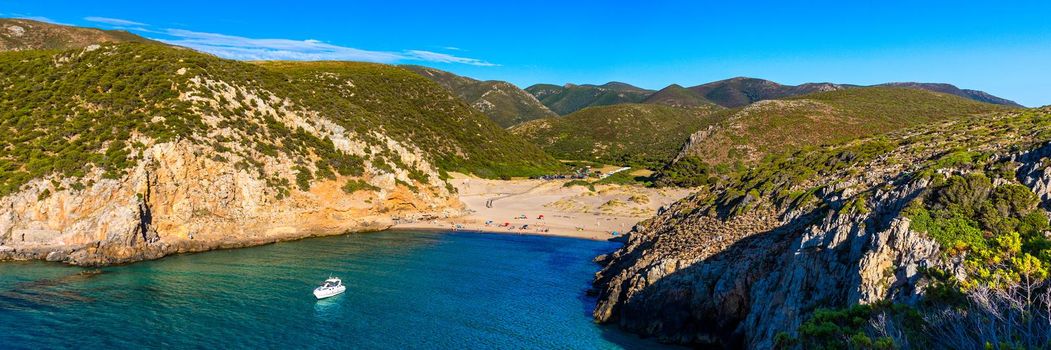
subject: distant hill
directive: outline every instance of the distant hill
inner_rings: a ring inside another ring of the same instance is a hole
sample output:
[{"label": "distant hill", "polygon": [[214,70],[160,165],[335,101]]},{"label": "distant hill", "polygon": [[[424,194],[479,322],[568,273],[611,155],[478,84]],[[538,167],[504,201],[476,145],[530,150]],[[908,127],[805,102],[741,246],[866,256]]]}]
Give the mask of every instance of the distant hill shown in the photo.
[{"label": "distant hill", "polygon": [[153,42],[143,37],[125,31],[65,26],[24,19],[6,19],[0,18],[0,51],[38,50],[43,49],[67,49],[82,48],[93,44],[127,42]]},{"label": "distant hill", "polygon": [[415,72],[439,84],[455,94],[476,109],[487,115],[499,125],[506,128],[520,123],[536,119],[557,116],[532,95],[512,84],[501,81],[480,81],[433,68],[411,65],[401,66]]},{"label": "distant hill", "polygon": [[735,111],[714,127],[699,131],[691,136],[671,166],[664,171],[664,177],[670,179],[665,183],[679,183],[673,179],[683,177],[698,178],[697,173],[717,173],[733,167],[750,165],[769,154],[807,147],[846,141],[862,137],[952,118],[961,118],[979,114],[1008,110],[1010,107],[979,102],[952,95],[916,89],[893,87],[860,87],[757,102]]},{"label": "distant hill", "polygon": [[711,104],[698,108],[681,108],[652,104],[620,104],[616,105],[589,107],[565,116],[535,120],[513,127],[511,131],[541,146],[544,150],[560,159],[585,160],[619,164],[631,164],[649,166],[663,164],[673,157],[692,132],[713,124],[725,116],[718,113],[722,108]]},{"label": "distant hill", "polygon": [[640,103],[655,91],[639,88],[628,84],[617,82],[610,82],[602,85],[583,85],[567,84],[563,86],[548,84],[539,84],[531,86],[525,89],[551,110],[560,115],[566,115],[588,107],[610,105],[626,103]]},{"label": "distant hill", "polygon": [[982,102],[1018,107],[1024,107],[1013,101],[998,97],[982,91],[966,89],[961,89],[951,84],[937,83],[894,82],[896,83],[881,84],[878,86],[887,86],[913,88],[950,94]]},{"label": "distant hill", "polygon": [[649,104],[659,104],[677,107],[696,107],[714,104],[698,93],[683,87],[677,84],[673,84],[648,96],[643,102]]},{"label": "distant hill", "polygon": [[848,86],[829,83],[810,83],[797,86],[779,84],[775,82],[761,79],[742,77],[738,77],[704,84],[687,88],[691,92],[707,100],[725,107],[741,107],[759,101],[795,96],[817,92],[839,90]]}]

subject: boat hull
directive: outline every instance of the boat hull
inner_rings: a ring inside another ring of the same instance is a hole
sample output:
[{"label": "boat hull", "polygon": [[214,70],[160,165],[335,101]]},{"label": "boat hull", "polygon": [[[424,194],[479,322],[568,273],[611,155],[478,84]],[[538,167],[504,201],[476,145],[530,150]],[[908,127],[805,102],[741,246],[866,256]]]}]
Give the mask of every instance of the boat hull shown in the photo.
[{"label": "boat hull", "polygon": [[322,299],[335,296],[341,294],[345,292],[346,288],[345,286],[337,286],[339,287],[327,288],[319,288],[315,289],[313,293],[317,299]]}]

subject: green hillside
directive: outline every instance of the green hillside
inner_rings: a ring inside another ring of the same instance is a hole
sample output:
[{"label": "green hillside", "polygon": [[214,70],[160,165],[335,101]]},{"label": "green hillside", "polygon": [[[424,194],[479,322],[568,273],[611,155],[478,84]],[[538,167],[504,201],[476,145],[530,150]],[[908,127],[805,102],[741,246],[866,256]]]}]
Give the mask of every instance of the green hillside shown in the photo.
[{"label": "green hillside", "polygon": [[474,108],[482,112],[499,125],[506,128],[526,121],[555,116],[557,115],[528,93],[514,85],[503,81],[481,81],[457,75],[449,72],[427,67],[408,65],[402,67],[413,71],[441,85],[458,96]]},{"label": "green hillside", "polygon": [[[237,159],[238,167],[259,170],[260,176],[271,176],[263,171],[262,159],[284,157],[301,162],[304,181],[336,172],[346,175],[360,173],[363,166],[405,168],[394,142],[418,148],[425,157],[445,171],[462,171],[489,177],[542,174],[562,166],[536,147],[507,132],[436,85],[407,70],[384,65],[347,63],[271,63],[259,65],[220,59],[210,55],[162,45],[129,43],[102,46],[94,49],[63,51],[28,51],[0,53],[0,127],[0,195],[11,193],[30,180],[54,173],[78,178],[94,170],[102,170],[114,179],[139,160],[139,151],[151,144],[184,140],[216,150],[218,160]],[[303,130],[305,126],[285,120],[293,110],[299,115],[314,113],[334,122],[368,145],[364,156],[338,151],[333,142]],[[289,187],[287,180],[273,179],[274,186]]]},{"label": "green hillside", "polygon": [[716,122],[726,115],[714,112],[719,108],[711,106],[689,109],[649,104],[621,104],[610,106],[590,107],[566,116],[536,120],[514,127],[510,131],[532,141],[554,156],[563,159],[598,161],[607,163],[652,166],[665,163],[674,156],[691,133]]},{"label": "green hillside", "polygon": [[388,65],[356,62],[263,62],[258,64],[269,69],[286,74],[296,79],[300,89],[313,92],[326,89],[351,103],[367,110],[379,118],[378,123],[386,132],[406,139],[421,149],[434,153],[440,166],[447,170],[473,173],[484,177],[537,175],[559,169],[561,165],[534,145],[504,130],[485,116],[469,107],[442,87],[409,70]]},{"label": "green hillside", "polygon": [[82,48],[92,44],[126,42],[150,42],[152,41],[126,31],[114,30],[102,30],[93,28],[73,27],[23,19],[12,19],[0,18],[0,51],[32,50],[49,49],[65,49]]},{"label": "green hillside", "polygon": [[694,140],[679,156],[677,162],[664,171],[665,182],[691,185],[715,172],[725,172],[733,168],[742,168],[761,159],[768,154],[806,147],[840,142],[951,118],[957,118],[1004,110],[1008,107],[979,102],[951,95],[915,89],[887,87],[869,87],[838,90],[756,103],[737,111],[720,123],[713,131]]},{"label": "green hillside", "polygon": [[639,88],[628,84],[616,82],[611,82],[603,85],[579,85],[569,84],[562,86],[547,84],[539,84],[531,86],[525,89],[551,110],[560,115],[566,115],[588,107],[630,103],[640,103],[654,91]]}]

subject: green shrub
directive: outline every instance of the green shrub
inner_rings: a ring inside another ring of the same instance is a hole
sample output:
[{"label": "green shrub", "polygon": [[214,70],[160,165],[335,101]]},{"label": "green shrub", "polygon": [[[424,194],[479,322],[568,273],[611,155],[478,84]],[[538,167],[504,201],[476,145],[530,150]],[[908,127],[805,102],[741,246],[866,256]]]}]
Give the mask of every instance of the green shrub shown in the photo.
[{"label": "green shrub", "polygon": [[296,173],[296,184],[300,191],[306,192],[310,190],[311,182],[313,176],[310,170],[301,166],[297,166],[292,168]]},{"label": "green shrub", "polygon": [[354,193],[358,191],[379,191],[380,188],[372,185],[364,181],[353,179],[348,181],[342,188],[343,192],[350,194]]}]

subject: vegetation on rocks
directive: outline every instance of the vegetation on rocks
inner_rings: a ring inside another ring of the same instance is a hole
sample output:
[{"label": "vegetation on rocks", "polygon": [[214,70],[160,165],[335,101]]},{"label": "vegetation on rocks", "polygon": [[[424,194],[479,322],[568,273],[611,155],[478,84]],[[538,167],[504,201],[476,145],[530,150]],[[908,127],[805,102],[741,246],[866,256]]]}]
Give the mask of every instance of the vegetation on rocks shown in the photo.
[{"label": "vegetation on rocks", "polygon": [[189,104],[178,100],[178,92],[172,89],[173,84],[186,83],[184,78],[173,74],[180,67],[188,67],[202,62],[161,59],[157,55],[172,49],[154,45],[129,45],[88,52],[33,51],[0,53],[0,84],[5,87],[0,93],[0,144],[4,145],[0,153],[0,196],[13,192],[29,180],[53,173],[69,177],[81,177],[94,167],[100,168],[110,178],[119,177],[121,171],[133,163],[142,147],[133,137],[141,135],[164,141],[186,136],[194,131],[204,129],[200,117],[191,113]]},{"label": "vegetation on rocks", "polygon": [[348,180],[346,184],[342,188],[343,192],[350,194],[354,193],[358,191],[372,191],[379,190],[379,188],[368,183],[360,180]]}]

